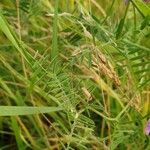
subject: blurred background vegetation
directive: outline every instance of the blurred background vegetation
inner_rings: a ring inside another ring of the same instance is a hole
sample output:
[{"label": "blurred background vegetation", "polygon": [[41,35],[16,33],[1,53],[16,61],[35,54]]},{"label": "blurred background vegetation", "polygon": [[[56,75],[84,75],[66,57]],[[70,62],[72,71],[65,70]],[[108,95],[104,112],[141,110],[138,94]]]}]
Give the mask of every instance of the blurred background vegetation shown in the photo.
[{"label": "blurred background vegetation", "polygon": [[62,108],[62,110],[45,114],[37,114],[20,116],[16,107],[17,116],[3,116],[4,111],[0,113],[0,149],[5,150],[9,149],[14,150],[34,149],[37,150],[68,150],[79,149],[112,150],[141,150],[150,149],[149,137],[144,134],[145,123],[149,117],[150,109],[150,23],[150,4],[141,0],[129,0],[128,3],[123,0],[0,0],[0,106],[26,106],[40,107],[45,106]]}]

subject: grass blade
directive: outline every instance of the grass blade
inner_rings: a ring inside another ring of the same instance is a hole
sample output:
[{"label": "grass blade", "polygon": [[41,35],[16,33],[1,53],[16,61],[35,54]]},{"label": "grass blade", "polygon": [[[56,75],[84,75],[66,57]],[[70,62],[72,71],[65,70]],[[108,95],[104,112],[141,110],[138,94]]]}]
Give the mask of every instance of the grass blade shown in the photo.
[{"label": "grass blade", "polygon": [[36,107],[24,106],[0,106],[0,116],[9,116],[24,115],[30,115],[44,113],[48,113],[56,111],[59,111],[63,109],[59,107],[42,107],[44,106],[40,107]]},{"label": "grass blade", "polygon": [[144,2],[137,0],[132,0],[132,2],[140,13],[145,17],[149,15],[150,15],[150,9]]},{"label": "grass blade", "polygon": [[53,28],[53,32],[52,45],[51,56],[51,60],[54,60],[58,55],[58,8],[59,0],[56,0],[55,3],[55,8],[54,17]]},{"label": "grass blade", "polygon": [[29,63],[28,59],[26,57],[24,52],[20,47],[19,41],[18,41],[16,36],[15,35],[11,30],[8,23],[5,19],[1,12],[0,13],[0,30],[2,30],[2,31],[13,45],[20,53],[28,63]]}]

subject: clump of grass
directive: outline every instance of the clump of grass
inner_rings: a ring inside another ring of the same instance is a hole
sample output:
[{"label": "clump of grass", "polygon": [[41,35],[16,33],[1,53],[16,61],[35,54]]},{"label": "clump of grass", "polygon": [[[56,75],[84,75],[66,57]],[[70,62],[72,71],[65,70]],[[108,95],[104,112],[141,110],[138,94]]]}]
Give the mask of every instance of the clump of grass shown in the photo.
[{"label": "clump of grass", "polygon": [[149,148],[149,137],[144,134],[145,123],[149,116],[149,87],[150,77],[149,66],[150,68],[149,57],[150,53],[149,38],[150,33],[149,20],[150,11],[149,4],[138,0],[129,1],[125,5],[124,1],[116,0],[109,1],[95,0],[80,1],[74,0],[61,1],[57,0],[29,1],[23,0],[9,1],[0,1],[0,84],[0,149],[17,149],[21,150],[26,149],[68,149],[98,149],[110,150],[138,149],[140,150]]}]

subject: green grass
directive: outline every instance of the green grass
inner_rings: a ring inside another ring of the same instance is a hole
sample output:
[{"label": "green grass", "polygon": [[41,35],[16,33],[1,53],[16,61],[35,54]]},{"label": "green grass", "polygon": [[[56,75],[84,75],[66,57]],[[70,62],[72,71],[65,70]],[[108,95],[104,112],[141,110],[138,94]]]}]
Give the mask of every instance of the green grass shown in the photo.
[{"label": "green grass", "polygon": [[0,150],[15,149],[24,150],[28,149],[41,150],[52,150],[56,149],[61,150],[85,149],[106,150],[148,150],[150,146],[149,137],[145,135],[144,130],[147,120],[150,114],[150,55],[150,4],[139,0],[131,0],[126,6],[123,0],[54,0],[1,0],[0,5]]}]

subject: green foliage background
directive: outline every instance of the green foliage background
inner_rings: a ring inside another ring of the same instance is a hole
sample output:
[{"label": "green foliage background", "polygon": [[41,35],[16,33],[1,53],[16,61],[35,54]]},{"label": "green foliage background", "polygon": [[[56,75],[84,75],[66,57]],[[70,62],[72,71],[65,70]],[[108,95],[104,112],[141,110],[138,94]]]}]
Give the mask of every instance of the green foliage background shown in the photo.
[{"label": "green foliage background", "polygon": [[130,0],[127,5],[123,0],[0,0],[0,106],[0,149],[15,149],[23,150],[27,149],[44,150],[59,150],[63,149],[68,150],[78,149],[113,150],[145,150],[150,148],[149,137],[144,134],[144,130],[146,122],[149,117],[150,97],[149,82],[150,84],[150,4],[139,0]]}]

